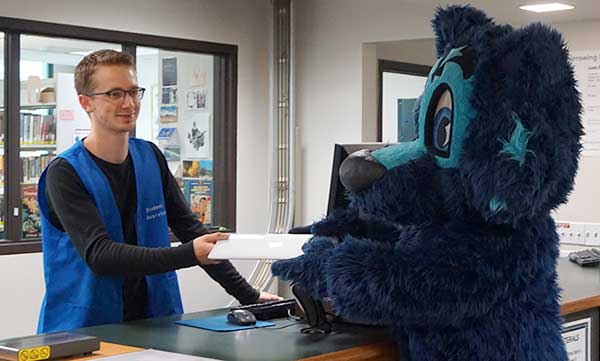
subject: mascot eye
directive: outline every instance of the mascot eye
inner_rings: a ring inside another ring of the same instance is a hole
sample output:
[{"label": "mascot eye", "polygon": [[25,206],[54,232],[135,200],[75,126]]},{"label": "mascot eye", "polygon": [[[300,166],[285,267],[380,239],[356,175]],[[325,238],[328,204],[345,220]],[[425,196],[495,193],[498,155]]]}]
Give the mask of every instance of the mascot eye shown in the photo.
[{"label": "mascot eye", "polygon": [[444,152],[448,152],[451,139],[453,115],[452,93],[447,88],[441,95],[437,104],[434,117],[434,124],[432,138],[434,140],[433,145],[439,151]]},{"label": "mascot eye", "polygon": [[447,147],[450,141],[451,124],[452,112],[447,108],[442,108],[436,115],[435,122],[436,126],[435,135],[435,145],[438,149],[442,150]]}]

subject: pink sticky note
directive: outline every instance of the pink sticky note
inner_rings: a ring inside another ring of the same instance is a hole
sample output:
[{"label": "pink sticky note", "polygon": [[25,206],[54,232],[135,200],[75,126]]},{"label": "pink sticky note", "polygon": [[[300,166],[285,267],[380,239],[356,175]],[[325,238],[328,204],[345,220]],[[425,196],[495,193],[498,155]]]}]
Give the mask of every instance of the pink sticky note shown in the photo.
[{"label": "pink sticky note", "polygon": [[59,119],[62,120],[74,120],[74,111],[71,109],[61,109],[59,113]]}]

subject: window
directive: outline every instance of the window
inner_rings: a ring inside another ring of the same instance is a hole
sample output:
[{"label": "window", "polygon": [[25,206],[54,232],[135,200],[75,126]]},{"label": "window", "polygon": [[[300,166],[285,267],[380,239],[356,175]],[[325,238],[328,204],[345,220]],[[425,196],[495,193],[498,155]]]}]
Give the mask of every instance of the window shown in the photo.
[{"label": "window", "polygon": [[215,96],[213,82],[214,56],[187,52],[171,51],[153,48],[138,47],[136,53],[137,72],[139,85],[147,89],[148,96],[143,99],[136,128],[136,136],[154,142],[163,152],[171,170],[181,186],[185,200],[204,225],[215,225],[213,214],[214,195],[213,190],[213,145],[214,113],[213,100]]},{"label": "window", "polygon": [[89,132],[89,119],[78,103],[73,84],[73,70],[83,56],[95,50],[109,48],[127,52],[136,58],[140,86],[147,88],[135,131],[132,135],[155,142],[164,153],[192,208],[206,224],[235,230],[236,125],[237,46],[170,38],[0,17],[1,42],[0,67],[4,76],[1,95],[0,134],[3,146],[0,156],[0,233],[0,254],[40,252],[40,223],[37,205],[37,183],[44,168],[56,155]]},{"label": "window", "polygon": [[5,190],[5,159],[4,155],[5,149],[5,134],[6,124],[4,106],[5,103],[4,98],[4,81],[5,83],[4,74],[4,33],[0,33],[0,77],[1,81],[0,92],[0,161],[0,239],[4,238],[5,220],[5,196],[4,198]]}]

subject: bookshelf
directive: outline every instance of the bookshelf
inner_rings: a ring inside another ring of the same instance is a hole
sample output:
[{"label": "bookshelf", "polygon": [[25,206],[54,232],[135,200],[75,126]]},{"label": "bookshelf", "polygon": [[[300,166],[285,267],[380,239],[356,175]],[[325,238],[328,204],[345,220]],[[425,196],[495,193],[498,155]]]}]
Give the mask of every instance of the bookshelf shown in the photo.
[{"label": "bookshelf", "polygon": [[56,107],[56,103],[40,103],[36,104],[32,104],[22,105],[21,106],[20,108],[22,112],[25,111],[29,110],[48,109],[55,109]]},{"label": "bookshelf", "polygon": [[[20,149],[21,177],[22,213],[22,239],[29,240],[39,238],[40,221],[37,206],[37,182],[44,168],[56,155],[56,121],[54,115],[56,103],[37,103],[20,105],[19,110],[20,132],[19,137]],[[4,188],[5,176],[5,159],[4,136],[0,145],[0,204],[4,204],[5,200]],[[5,215],[3,211],[0,215],[0,239],[4,237]],[[4,107],[0,107],[0,111],[4,119]]]},{"label": "bookshelf", "polygon": [[20,130],[19,139],[20,149],[21,179],[20,185],[21,191],[21,240],[34,240],[39,239],[41,232],[40,218],[37,203],[37,184],[42,172],[48,164],[57,154],[57,148],[56,144],[57,134],[55,111],[57,103],[42,103],[22,104],[19,109]]},{"label": "bookshelf", "polygon": [[[20,110],[21,112],[25,112],[30,110],[47,109],[55,109],[56,107],[56,103],[39,103],[35,104],[30,104],[22,105],[20,106]],[[4,107],[0,105],[0,112],[4,111]]]}]

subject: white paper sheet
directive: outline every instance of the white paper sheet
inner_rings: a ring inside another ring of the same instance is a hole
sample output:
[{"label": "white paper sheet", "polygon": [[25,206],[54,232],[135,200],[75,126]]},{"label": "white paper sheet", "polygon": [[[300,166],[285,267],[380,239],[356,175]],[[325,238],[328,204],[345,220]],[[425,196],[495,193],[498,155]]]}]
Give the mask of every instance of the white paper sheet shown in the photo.
[{"label": "white paper sheet", "polygon": [[583,137],[583,156],[600,157],[600,50],[587,50],[571,52],[571,58],[577,83],[578,90],[580,91],[583,105],[582,119],[585,133]]},{"label": "white paper sheet", "polygon": [[312,234],[238,234],[234,233],[229,235],[229,239],[217,242],[215,246],[209,255],[208,259],[269,259],[276,260],[293,258],[302,254],[302,247],[305,242],[312,238]]},{"label": "white paper sheet", "polygon": [[120,355],[98,358],[95,360],[116,361],[222,361],[215,359],[188,355],[168,352],[151,349],[140,351]]}]

